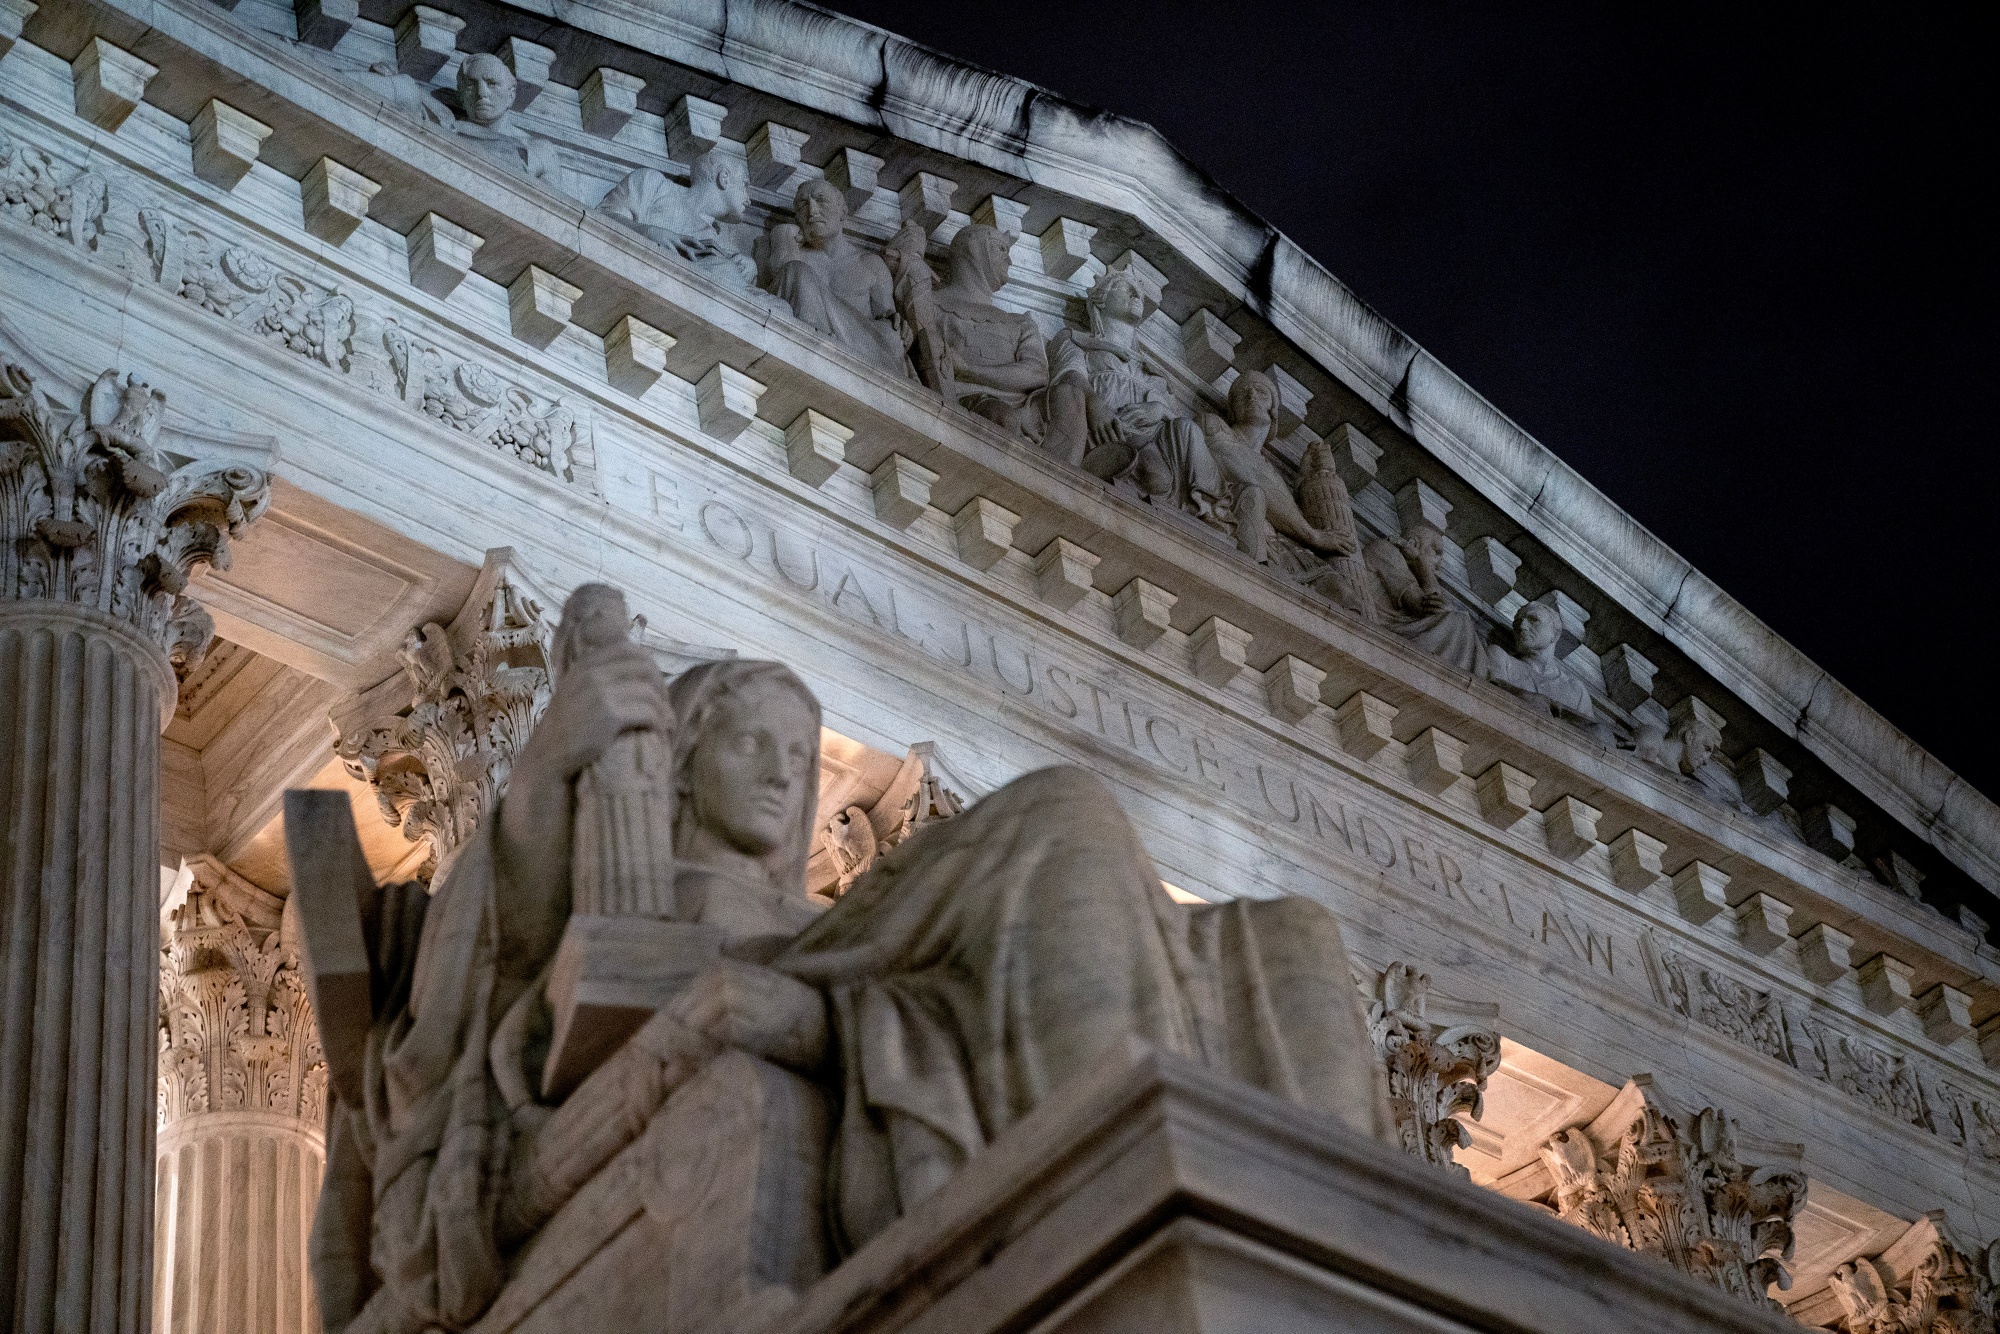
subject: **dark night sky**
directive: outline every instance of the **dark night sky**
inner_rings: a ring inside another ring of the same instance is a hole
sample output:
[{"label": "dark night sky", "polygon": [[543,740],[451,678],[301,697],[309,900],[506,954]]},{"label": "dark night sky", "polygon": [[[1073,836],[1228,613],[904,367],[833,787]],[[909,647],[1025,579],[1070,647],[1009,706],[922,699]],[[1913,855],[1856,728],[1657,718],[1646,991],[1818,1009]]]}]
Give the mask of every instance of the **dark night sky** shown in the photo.
[{"label": "dark night sky", "polygon": [[2000,563],[1999,480],[1990,422],[1995,340],[1992,189],[1995,82],[1972,6],[1958,19],[1936,11],[1654,12],[1600,5],[1567,9],[1438,4],[990,3],[837,0],[832,7],[961,57],[1150,123],[1248,206],[1279,227],[1480,392],[1897,725],[1988,794],[2000,797],[2000,727],[1989,647]]}]

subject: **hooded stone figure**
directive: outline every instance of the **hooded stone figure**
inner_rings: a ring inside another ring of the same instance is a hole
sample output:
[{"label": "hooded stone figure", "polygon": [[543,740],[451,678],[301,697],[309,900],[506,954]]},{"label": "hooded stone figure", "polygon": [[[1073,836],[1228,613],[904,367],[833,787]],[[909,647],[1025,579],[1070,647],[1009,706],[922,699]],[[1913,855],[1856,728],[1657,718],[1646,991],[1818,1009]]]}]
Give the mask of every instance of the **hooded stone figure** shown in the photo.
[{"label": "hooded stone figure", "polygon": [[992,298],[1008,281],[1013,237],[989,225],[974,223],[960,229],[950,242],[950,278],[933,296],[941,336],[946,350],[953,391],[960,405],[1034,442],[1042,437],[1046,412],[1044,400],[1049,373],[1045,343],[1037,324],[1027,315],[998,308]]},{"label": "hooded stone figure", "polygon": [[[701,1043],[783,1063],[824,1083],[837,1126],[825,1154],[825,1194],[837,1249],[851,1251],[943,1184],[973,1155],[1118,1044],[1134,1037],[1250,1082],[1391,1144],[1396,1134],[1338,929],[1324,907],[1296,898],[1185,907],[1170,900],[1109,788],[1079,768],[1050,768],[1020,778],[956,817],[927,825],[879,861],[823,914],[807,896],[805,872],[817,802],[820,709],[800,679],[779,664],[729,661],[698,665],[661,690],[657,670],[629,643],[573,659],[558,636],[559,675],[547,715],[518,758],[508,794],[423,912],[421,891],[389,895],[375,952],[389,984],[367,1046],[365,1105],[336,1107],[313,1260],[329,1327],[359,1334],[467,1328],[495,1300],[520,1233],[503,1226],[510,1173],[527,1171],[520,1149],[565,1109],[544,1101],[537,1082],[548,1043],[548,968],[569,917],[570,783],[632,728],[671,735],[675,795],[674,918],[721,928],[725,953],[663,1012]],[[763,1050],[754,1034],[812,1033],[812,1052]]]}]

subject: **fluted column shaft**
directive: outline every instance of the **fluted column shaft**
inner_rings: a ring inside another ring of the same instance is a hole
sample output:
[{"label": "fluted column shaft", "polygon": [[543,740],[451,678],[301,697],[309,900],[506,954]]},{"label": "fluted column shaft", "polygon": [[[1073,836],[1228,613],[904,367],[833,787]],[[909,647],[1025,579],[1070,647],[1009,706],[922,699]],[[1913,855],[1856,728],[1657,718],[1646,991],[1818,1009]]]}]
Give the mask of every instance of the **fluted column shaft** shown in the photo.
[{"label": "fluted column shaft", "polygon": [[0,1285],[0,1310],[19,1334],[128,1334],[149,1326],[155,1129],[159,871],[159,734],[175,684],[165,653],[128,625],[94,609],[46,601],[0,602],[0,961]]}]

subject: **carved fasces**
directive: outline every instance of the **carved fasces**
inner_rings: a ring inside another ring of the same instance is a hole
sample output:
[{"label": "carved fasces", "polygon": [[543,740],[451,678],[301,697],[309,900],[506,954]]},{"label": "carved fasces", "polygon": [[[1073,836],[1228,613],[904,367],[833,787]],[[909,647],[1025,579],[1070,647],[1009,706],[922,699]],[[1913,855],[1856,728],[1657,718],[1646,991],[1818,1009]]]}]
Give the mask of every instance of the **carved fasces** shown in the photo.
[{"label": "carved fasces", "polygon": [[1481,1114],[1486,1081],[1502,1062],[1499,1034],[1477,1023],[1444,1024],[1428,1018],[1430,977],[1399,961],[1380,974],[1368,1014],[1369,1035],[1387,1071],[1392,1109],[1404,1151],[1467,1178],[1468,1172],[1456,1163],[1452,1151],[1471,1142],[1461,1118],[1477,1120]]},{"label": "carved fasces", "polygon": [[1603,1116],[1589,1126],[1558,1131],[1541,1150],[1554,1187],[1547,1205],[1557,1216],[1616,1245],[1661,1258],[1686,1273],[1751,1302],[1777,1309],[1767,1290],[1770,1285],[1790,1286],[1785,1264],[1793,1250],[1793,1219],[1806,1198],[1806,1180],[1794,1163],[1752,1166],[1739,1158],[1735,1123],[1726,1113],[1710,1107],[1689,1114],[1670,1105],[1648,1079],[1630,1082]]},{"label": "carved fasces", "polygon": [[290,1116],[317,1135],[325,1120],[327,1071],[304,982],[296,939],[282,929],[281,917],[270,896],[240,880],[219,863],[205,856],[189,864],[192,878],[184,902],[173,910],[161,943],[158,1122],[162,1129],[192,1115],[227,1111],[270,1112]]},{"label": "carved fasces", "polygon": [[207,614],[186,592],[191,577],[202,567],[228,568],[231,544],[269,505],[269,479],[262,470],[242,464],[178,463],[157,446],[166,397],[135,375],[106,369],[72,409],[39,386],[29,368],[10,362],[0,366],[0,598],[56,601],[93,609],[124,621],[158,646],[181,675],[201,661],[214,632]]},{"label": "carved fasces", "polygon": [[449,629],[432,622],[410,634],[403,649],[405,702],[391,711],[337,726],[337,753],[350,774],[372,786],[385,820],[402,828],[407,839],[428,845],[430,870],[443,868],[504,790],[513,760],[549,701],[553,627],[544,617],[541,602],[512,563],[511,550],[492,552],[467,604]]}]

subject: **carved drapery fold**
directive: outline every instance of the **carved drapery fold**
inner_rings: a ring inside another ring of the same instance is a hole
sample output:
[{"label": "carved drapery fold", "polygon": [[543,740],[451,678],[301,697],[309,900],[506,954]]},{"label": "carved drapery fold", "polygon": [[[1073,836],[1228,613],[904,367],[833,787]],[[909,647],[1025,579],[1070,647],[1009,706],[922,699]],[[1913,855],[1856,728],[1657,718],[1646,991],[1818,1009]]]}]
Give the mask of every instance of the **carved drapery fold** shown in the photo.
[{"label": "carved drapery fold", "polygon": [[1454,1160],[1453,1151],[1470,1143],[1460,1116],[1479,1119],[1486,1082],[1502,1061],[1498,1033],[1476,1023],[1433,1023],[1427,1014],[1431,979],[1411,966],[1398,962],[1386,969],[1377,981],[1368,1016],[1370,1036],[1388,1075],[1391,1103],[1404,1151],[1467,1178],[1470,1174]]}]

